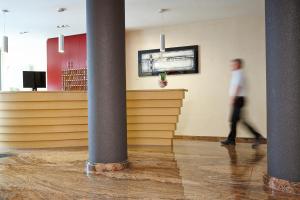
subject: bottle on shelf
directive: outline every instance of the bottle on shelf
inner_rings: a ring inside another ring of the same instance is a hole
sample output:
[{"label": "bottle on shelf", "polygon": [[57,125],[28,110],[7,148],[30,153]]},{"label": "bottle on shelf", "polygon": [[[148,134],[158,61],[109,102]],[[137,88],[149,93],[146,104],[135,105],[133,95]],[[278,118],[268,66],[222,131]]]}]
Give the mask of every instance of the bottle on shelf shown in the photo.
[{"label": "bottle on shelf", "polygon": [[73,62],[71,61],[69,61],[67,67],[67,69],[64,69],[62,72],[62,82],[63,90],[69,91],[71,90],[86,91],[87,89],[87,68],[80,68],[74,69],[73,66]]}]

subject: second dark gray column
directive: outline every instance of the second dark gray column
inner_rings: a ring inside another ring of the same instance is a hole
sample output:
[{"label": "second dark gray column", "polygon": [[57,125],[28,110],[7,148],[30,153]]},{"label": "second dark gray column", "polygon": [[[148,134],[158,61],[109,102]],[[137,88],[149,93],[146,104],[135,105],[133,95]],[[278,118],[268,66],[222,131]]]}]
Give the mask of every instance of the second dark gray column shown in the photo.
[{"label": "second dark gray column", "polygon": [[268,107],[268,174],[270,177],[292,182],[300,182],[300,0],[266,0],[267,54],[267,83]]},{"label": "second dark gray column", "polygon": [[89,165],[123,163],[127,163],[127,139],[126,116],[126,84],[125,61],[125,11],[124,0],[86,0],[87,24],[87,50],[88,72],[88,117],[89,139]]}]

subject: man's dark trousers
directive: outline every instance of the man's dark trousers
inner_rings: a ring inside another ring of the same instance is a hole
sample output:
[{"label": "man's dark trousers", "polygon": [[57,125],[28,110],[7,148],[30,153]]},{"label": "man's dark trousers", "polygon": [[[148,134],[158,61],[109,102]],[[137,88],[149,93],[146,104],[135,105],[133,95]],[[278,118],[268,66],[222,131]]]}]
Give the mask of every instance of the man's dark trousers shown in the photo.
[{"label": "man's dark trousers", "polygon": [[[229,141],[235,141],[236,137],[237,127],[238,122],[241,120],[242,112],[242,108],[244,107],[245,103],[245,98],[243,97],[236,97],[233,104],[232,112],[230,121],[231,125],[230,130],[231,128],[228,138]],[[255,137],[256,138],[258,139],[261,135],[248,123],[244,120],[242,118],[242,122]]]}]

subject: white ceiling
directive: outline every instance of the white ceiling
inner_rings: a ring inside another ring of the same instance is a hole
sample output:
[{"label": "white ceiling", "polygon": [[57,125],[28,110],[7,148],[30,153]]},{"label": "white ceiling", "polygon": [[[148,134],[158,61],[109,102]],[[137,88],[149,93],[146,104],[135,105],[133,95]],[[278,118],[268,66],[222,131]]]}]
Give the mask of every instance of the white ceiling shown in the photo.
[{"label": "white ceiling", "polygon": [[[130,30],[133,29],[139,29],[164,25],[169,25],[193,22],[203,20],[217,19],[240,16],[260,16],[264,15],[264,0],[125,0],[126,4],[126,28]],[[58,25],[67,24],[72,26],[62,32],[66,35],[85,33],[85,0],[0,0],[0,9],[7,9],[11,11],[6,18],[7,34],[16,35],[23,31],[29,31],[29,35],[34,36],[51,37],[56,36],[60,31],[55,27]],[[161,8],[167,8],[171,10],[165,14],[164,21],[161,20],[161,15],[157,12]],[[55,12],[58,7],[67,7],[67,12],[61,13]],[[0,33],[3,33],[3,16],[1,13],[0,18]]]}]

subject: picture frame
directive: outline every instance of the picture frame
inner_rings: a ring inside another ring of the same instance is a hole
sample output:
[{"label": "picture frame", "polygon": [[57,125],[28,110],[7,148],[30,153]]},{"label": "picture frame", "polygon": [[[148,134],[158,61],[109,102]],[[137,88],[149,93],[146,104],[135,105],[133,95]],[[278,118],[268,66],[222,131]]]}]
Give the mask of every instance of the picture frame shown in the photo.
[{"label": "picture frame", "polygon": [[160,49],[144,50],[138,52],[138,71],[139,77],[156,76],[161,73],[165,72],[169,75],[191,74],[195,74],[199,73],[199,45],[194,45],[192,46],[186,46],[178,47],[166,48],[165,52],[160,52]]}]

